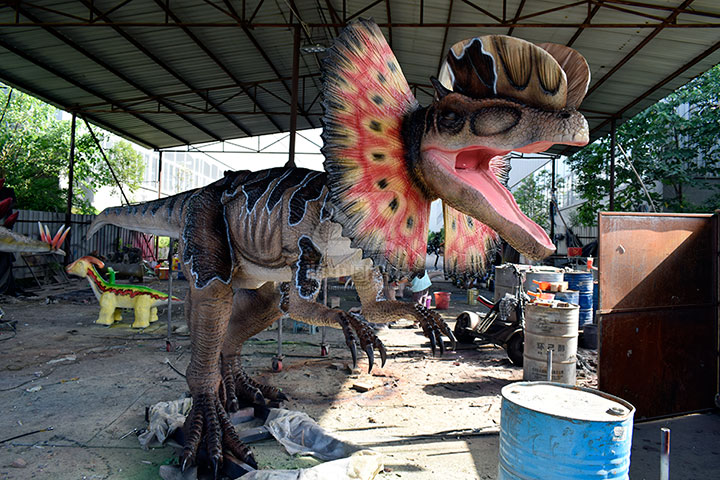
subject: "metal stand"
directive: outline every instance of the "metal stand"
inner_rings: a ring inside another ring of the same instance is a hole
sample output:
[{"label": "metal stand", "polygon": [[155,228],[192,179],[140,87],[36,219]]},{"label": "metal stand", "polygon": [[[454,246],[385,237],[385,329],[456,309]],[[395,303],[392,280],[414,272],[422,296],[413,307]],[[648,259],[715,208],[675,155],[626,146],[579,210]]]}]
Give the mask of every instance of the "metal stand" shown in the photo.
[{"label": "metal stand", "polygon": [[[321,333],[320,356],[325,357],[329,355],[329,346],[326,342],[326,327],[324,325],[321,329]],[[323,283],[324,294],[323,296],[324,304],[327,308],[328,304],[328,291],[327,278],[324,278]]]},{"label": "metal stand", "polygon": [[282,364],[283,356],[282,352],[283,338],[283,320],[285,317],[283,314],[278,320],[278,352],[276,356],[272,358],[272,371],[277,372],[281,372],[283,367]]},{"label": "metal stand", "polygon": [[168,262],[169,266],[168,287],[168,303],[167,310],[168,316],[167,323],[166,346],[166,351],[169,352],[173,351],[173,347],[171,342],[172,328],[172,304],[173,268],[172,270],[173,262],[173,238],[169,238]]},{"label": "metal stand", "polygon": [[661,445],[660,468],[660,480],[669,480],[669,466],[670,458],[669,460],[670,446],[670,429],[666,428],[660,428],[661,440]]}]

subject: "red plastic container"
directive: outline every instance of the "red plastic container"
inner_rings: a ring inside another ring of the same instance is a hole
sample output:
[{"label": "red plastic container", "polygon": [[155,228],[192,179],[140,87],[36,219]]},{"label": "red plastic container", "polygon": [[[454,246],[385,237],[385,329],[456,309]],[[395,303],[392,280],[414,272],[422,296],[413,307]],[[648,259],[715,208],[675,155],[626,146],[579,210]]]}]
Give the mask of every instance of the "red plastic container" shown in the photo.
[{"label": "red plastic container", "polygon": [[436,309],[444,310],[449,308],[450,300],[450,292],[435,292],[434,294]]}]

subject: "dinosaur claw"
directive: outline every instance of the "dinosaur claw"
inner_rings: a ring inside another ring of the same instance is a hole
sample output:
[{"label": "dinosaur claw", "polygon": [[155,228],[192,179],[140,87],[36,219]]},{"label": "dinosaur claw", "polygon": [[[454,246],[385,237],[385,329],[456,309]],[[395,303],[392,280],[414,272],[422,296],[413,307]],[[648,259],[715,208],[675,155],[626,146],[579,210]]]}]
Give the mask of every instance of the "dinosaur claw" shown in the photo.
[{"label": "dinosaur claw", "polygon": [[441,336],[440,332],[436,332],[438,346],[439,346],[440,355],[442,356],[445,352],[445,347],[444,342]]},{"label": "dinosaur claw", "polygon": [[452,331],[450,330],[449,329],[446,333],[451,343],[451,350],[456,350],[456,346],[457,344],[456,339]]},{"label": "dinosaur claw", "polygon": [[357,364],[357,350],[354,342],[353,341],[350,345],[351,354],[353,363],[353,368],[356,368]]},{"label": "dinosaur claw", "polygon": [[436,353],[436,342],[435,337],[433,332],[431,331],[429,335],[428,336],[430,342],[431,350],[434,357]]},{"label": "dinosaur claw", "polygon": [[245,463],[257,470],[258,469],[258,465],[257,462],[252,454],[249,454],[245,459]]},{"label": "dinosaur claw", "polygon": [[181,472],[185,472],[190,463],[190,457],[185,455],[181,465]]},{"label": "dinosaur claw", "polygon": [[277,400],[282,401],[288,401],[289,399],[289,397],[282,392],[278,392],[277,396]]},{"label": "dinosaur claw", "polygon": [[385,346],[382,344],[380,344],[379,348],[381,359],[381,367],[382,369],[385,365],[387,360],[387,354]]},{"label": "dinosaur claw", "polygon": [[211,462],[213,471],[213,476],[214,480],[218,480],[219,478],[219,473],[220,463],[217,458],[212,458]]},{"label": "dinosaur claw", "polygon": [[373,346],[371,345],[367,345],[364,349],[367,355],[369,364],[368,371],[369,374],[371,372],[374,365],[374,357]]}]

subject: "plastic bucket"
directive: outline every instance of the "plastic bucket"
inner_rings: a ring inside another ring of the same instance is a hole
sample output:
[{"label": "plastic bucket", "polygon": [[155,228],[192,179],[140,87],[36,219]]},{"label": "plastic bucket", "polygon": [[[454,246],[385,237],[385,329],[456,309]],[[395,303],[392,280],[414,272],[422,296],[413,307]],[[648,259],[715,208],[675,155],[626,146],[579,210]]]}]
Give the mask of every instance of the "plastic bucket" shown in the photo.
[{"label": "plastic bucket", "polygon": [[576,380],[576,370],[578,335],[578,318],[579,306],[570,304],[557,307],[529,304],[525,308],[523,375],[523,380],[547,380],[547,350],[553,350],[552,367],[552,380],[556,382],[574,385]]},{"label": "plastic bucket", "polygon": [[586,324],[592,323],[593,313],[593,276],[591,272],[585,272],[575,271],[564,273],[564,281],[568,282],[568,286],[570,290],[575,290],[579,291],[579,301],[578,305],[580,306],[579,323],[581,327]]},{"label": "plastic bucket", "polygon": [[502,396],[498,480],[555,479],[628,479],[632,438],[634,407],[624,400],[596,390],[544,382],[521,382],[504,386],[501,392]]},{"label": "plastic bucket", "polygon": [[450,300],[450,292],[435,292],[434,295],[436,308],[441,310],[449,308]]}]

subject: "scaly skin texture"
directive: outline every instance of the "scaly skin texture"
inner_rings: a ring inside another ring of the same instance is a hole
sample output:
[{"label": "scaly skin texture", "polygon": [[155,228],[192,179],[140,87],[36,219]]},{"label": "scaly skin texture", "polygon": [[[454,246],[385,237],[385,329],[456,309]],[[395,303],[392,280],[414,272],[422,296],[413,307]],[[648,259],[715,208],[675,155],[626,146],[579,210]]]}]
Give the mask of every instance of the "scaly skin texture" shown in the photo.
[{"label": "scaly skin texture", "polygon": [[[358,343],[373,367],[376,351],[384,364],[386,350],[369,325],[410,317],[418,322],[434,350],[444,351],[443,334],[454,343],[452,332],[438,314],[419,305],[384,300],[378,265],[402,271],[423,269],[430,201],[438,197],[463,214],[490,226],[524,254],[541,258],[554,248],[544,231],[524,216],[497,178],[502,157],[512,149],[529,152],[545,150],[554,143],[580,144],[587,141],[587,125],[577,111],[587,65],[577,53],[565,47],[544,47],[563,61],[562,69],[549,53],[524,41],[494,36],[477,39],[454,55],[445,71],[457,93],[433,79],[438,97],[429,107],[419,107],[377,25],[362,19],[348,26],[324,59],[324,148],[326,173],[296,168],[277,168],[256,172],[229,172],[214,184],[157,201],[103,211],[92,224],[89,235],[106,223],[178,238],[182,269],[190,284],[185,313],[191,334],[192,355],[186,377],[195,404],[185,424],[186,443],[182,458],[183,468],[194,462],[199,449],[204,448],[216,473],[224,450],[253,465],[252,453],[239,442],[226,414],[243,403],[283,400],[283,393],[252,381],[241,368],[242,343],[284,314],[308,324],[341,328],[355,361]],[[363,318],[315,302],[323,278],[351,275],[362,303]],[[464,81],[477,82],[473,75],[462,77],[462,67],[482,74],[479,90],[498,87],[499,91],[482,92],[483,97],[465,96],[473,91]],[[511,61],[522,63],[506,70],[492,70],[492,66]],[[492,60],[480,58],[488,51],[496,52]],[[462,244],[486,241],[479,237]],[[518,76],[509,80],[505,71]],[[483,262],[464,262],[482,266]]]}]

